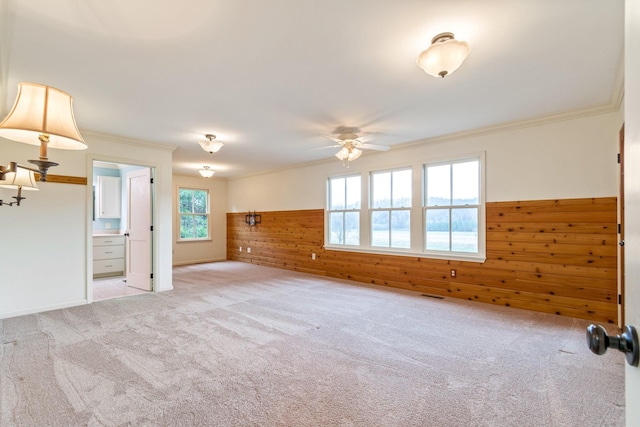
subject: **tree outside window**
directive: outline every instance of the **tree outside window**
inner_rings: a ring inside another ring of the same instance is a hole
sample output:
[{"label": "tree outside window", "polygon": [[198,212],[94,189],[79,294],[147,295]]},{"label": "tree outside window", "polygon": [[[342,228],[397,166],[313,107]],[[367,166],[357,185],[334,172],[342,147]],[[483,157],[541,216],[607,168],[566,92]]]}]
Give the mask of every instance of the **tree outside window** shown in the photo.
[{"label": "tree outside window", "polygon": [[186,240],[209,239],[209,195],[208,190],[183,188],[179,188],[179,207],[180,229],[180,240]]}]

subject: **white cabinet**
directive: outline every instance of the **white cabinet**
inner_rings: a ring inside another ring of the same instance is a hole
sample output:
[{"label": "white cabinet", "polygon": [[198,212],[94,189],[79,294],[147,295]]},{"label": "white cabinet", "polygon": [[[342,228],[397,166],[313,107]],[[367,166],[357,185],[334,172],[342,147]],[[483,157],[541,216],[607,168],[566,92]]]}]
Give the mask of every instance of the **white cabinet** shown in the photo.
[{"label": "white cabinet", "polygon": [[93,236],[93,277],[119,276],[124,274],[125,268],[125,243],[124,236],[119,235],[107,236]]},{"label": "white cabinet", "polygon": [[103,176],[97,176],[96,199],[96,218],[121,218],[121,195],[122,191],[121,186],[121,177]]}]

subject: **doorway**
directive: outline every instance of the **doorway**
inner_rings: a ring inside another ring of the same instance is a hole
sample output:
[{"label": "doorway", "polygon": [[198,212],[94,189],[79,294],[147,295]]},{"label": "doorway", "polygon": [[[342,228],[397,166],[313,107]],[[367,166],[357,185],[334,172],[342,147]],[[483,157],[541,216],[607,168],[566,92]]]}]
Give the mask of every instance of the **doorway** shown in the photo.
[{"label": "doorway", "polygon": [[[146,293],[153,290],[152,271],[152,245],[153,191],[152,178],[155,169],[148,166],[93,160],[93,205],[91,237],[93,265],[91,287],[92,300],[97,301]],[[141,232],[142,227],[147,232]]]}]

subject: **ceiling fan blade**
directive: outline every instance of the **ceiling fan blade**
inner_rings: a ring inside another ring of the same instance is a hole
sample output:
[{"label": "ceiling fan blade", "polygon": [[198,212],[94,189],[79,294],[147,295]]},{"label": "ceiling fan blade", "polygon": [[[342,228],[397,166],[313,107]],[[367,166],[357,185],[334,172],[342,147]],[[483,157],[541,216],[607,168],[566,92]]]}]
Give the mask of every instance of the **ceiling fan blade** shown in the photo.
[{"label": "ceiling fan blade", "polygon": [[357,138],[360,142],[365,143],[365,142],[373,140],[376,136],[380,134],[380,132],[373,132],[371,133],[363,134],[361,135]]},{"label": "ceiling fan blade", "polygon": [[337,138],[333,136],[326,134],[320,134],[320,136],[324,137],[331,140],[331,141],[335,142],[339,142],[340,140]]},{"label": "ceiling fan blade", "polygon": [[311,149],[313,150],[311,151],[321,150],[331,148],[339,148],[342,146],[340,145],[331,145],[329,146],[325,146]]},{"label": "ceiling fan blade", "polygon": [[377,145],[369,144],[362,144],[362,146],[358,148],[367,149],[378,151],[386,151],[390,149],[390,147],[388,146]]}]

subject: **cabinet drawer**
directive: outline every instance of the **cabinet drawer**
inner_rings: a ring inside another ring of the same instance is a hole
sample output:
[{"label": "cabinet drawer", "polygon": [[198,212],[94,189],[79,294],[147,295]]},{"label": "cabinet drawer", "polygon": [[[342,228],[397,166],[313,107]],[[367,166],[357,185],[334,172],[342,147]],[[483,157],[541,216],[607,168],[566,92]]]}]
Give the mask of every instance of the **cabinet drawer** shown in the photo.
[{"label": "cabinet drawer", "polygon": [[93,246],[98,246],[119,245],[124,245],[124,236],[120,235],[116,235],[112,236],[93,236]]},{"label": "cabinet drawer", "polygon": [[98,246],[94,247],[93,254],[93,260],[101,260],[117,258],[124,258],[124,245],[117,246]]},{"label": "cabinet drawer", "polygon": [[93,275],[108,273],[119,272],[124,272],[124,259],[120,258],[121,259],[97,260],[93,261]]}]

